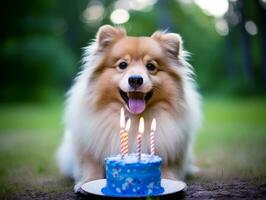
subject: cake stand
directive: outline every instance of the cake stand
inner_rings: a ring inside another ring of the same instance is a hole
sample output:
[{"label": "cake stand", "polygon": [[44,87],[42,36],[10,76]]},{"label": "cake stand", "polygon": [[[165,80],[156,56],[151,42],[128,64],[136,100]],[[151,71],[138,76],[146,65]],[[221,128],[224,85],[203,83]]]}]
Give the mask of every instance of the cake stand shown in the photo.
[{"label": "cake stand", "polygon": [[[143,198],[144,200],[147,196],[140,195],[138,196],[117,196],[112,196],[106,195],[101,192],[101,190],[106,184],[106,179],[98,179],[100,180],[96,180],[88,182],[84,184],[83,184],[81,188],[86,196],[97,197],[97,199],[126,199],[124,198],[131,199],[138,199]],[[184,196],[184,191],[186,190],[187,186],[185,182],[181,181],[166,179],[162,179],[161,181],[161,185],[164,189],[164,192],[155,196],[148,196],[151,197],[159,197],[159,199],[169,198],[171,197],[175,198]]]}]

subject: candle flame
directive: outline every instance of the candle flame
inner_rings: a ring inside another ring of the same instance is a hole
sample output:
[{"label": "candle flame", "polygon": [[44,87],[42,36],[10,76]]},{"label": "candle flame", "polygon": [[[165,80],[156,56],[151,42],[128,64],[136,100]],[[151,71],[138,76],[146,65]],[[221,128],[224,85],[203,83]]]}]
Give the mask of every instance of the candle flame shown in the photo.
[{"label": "candle flame", "polygon": [[144,132],[144,119],[145,118],[141,117],[139,123],[139,133],[143,134]]},{"label": "candle flame", "polygon": [[121,108],[120,119],[120,128],[123,128],[121,129],[125,128],[125,117],[124,110],[125,109]]},{"label": "candle flame", "polygon": [[127,133],[129,131],[131,124],[131,120],[129,119],[128,118],[125,129]]},{"label": "candle flame", "polygon": [[153,118],[151,126],[151,131],[155,132],[156,128],[156,120],[157,119]]}]

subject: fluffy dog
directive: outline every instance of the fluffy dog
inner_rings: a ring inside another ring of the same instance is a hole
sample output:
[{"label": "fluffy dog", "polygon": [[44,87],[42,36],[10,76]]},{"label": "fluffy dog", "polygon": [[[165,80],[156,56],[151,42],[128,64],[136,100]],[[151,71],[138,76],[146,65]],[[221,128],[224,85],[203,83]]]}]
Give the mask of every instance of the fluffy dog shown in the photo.
[{"label": "fluffy dog", "polygon": [[86,48],[83,63],[83,68],[77,77],[73,86],[69,91],[64,115],[65,131],[63,141],[57,153],[58,165],[63,173],[74,178],[75,184],[74,190],[78,191],[82,184],[88,181],[97,179],[104,178],[104,159],[108,156],[120,153],[120,145],[119,124],[120,110],[124,106],[126,117],[132,120],[129,136],[129,152],[134,152],[136,148],[136,138],[139,119],[142,115],[145,120],[145,132],[143,136],[143,144],[142,148],[144,153],[149,153],[149,132],[152,119],[156,117],[157,123],[156,140],[155,145],[156,153],[163,158],[162,177],[172,179],[182,179],[188,173],[195,171],[192,164],[193,156],[193,139],[201,120],[200,97],[195,88],[195,84],[192,78],[192,68],[185,60],[187,53],[183,50],[181,37],[177,34],[157,31],[150,37],[128,37],[124,28],[116,28],[109,25],[104,25],[99,30],[93,43]]}]

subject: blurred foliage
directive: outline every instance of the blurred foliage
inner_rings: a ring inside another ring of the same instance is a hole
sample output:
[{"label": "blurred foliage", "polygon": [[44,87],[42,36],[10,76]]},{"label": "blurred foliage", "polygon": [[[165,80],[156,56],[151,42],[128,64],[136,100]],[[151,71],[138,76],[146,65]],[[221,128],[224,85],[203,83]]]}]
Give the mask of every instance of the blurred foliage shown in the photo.
[{"label": "blurred foliage", "polygon": [[[10,0],[1,10],[3,17],[3,28],[1,32],[0,45],[1,60],[0,101],[46,100],[55,95],[61,95],[68,88],[79,69],[82,52],[81,48],[85,46],[93,39],[98,28],[103,24],[112,24],[109,17],[114,8],[115,1],[106,0],[98,1],[83,0],[73,1],[69,0],[23,1]],[[196,77],[203,94],[244,95],[264,94],[266,86],[265,47],[263,31],[265,27],[265,20],[262,20],[265,15],[265,11],[258,1],[230,1],[230,8],[224,19],[229,23],[229,36],[220,36],[215,29],[215,19],[204,14],[201,9],[194,4],[185,4],[175,0],[166,1],[158,0],[152,9],[138,11],[130,10],[130,20],[124,24],[130,35],[151,35],[156,29],[167,29],[171,31],[180,33],[183,38],[185,48],[192,54],[190,61],[194,67],[197,75]],[[93,3],[100,3],[104,5],[104,13],[101,20],[95,23],[86,23],[83,14],[84,10]],[[253,20],[258,26],[260,33],[252,37],[246,33],[243,27],[246,20]],[[233,12],[242,16],[238,23],[230,23],[230,15]]]},{"label": "blurred foliage", "polygon": [[74,53],[74,50],[63,36],[67,24],[61,14],[59,14],[57,7],[61,7],[59,3],[57,4],[53,1],[28,1],[21,2],[10,1],[3,12],[6,16],[4,27],[5,31],[1,33],[1,44],[0,48],[1,58],[1,75],[2,75],[0,87],[1,92],[0,95],[1,101],[8,101],[13,100],[17,101],[30,100],[46,100],[51,94],[56,93],[64,88],[73,76],[74,69],[77,62],[77,57]]}]

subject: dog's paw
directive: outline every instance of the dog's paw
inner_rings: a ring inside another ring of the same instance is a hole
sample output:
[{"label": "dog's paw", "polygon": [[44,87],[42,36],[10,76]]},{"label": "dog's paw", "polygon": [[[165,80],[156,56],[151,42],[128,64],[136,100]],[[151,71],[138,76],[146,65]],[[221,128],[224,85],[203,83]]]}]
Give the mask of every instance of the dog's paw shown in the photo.
[{"label": "dog's paw", "polygon": [[74,192],[77,194],[84,194],[85,193],[81,187],[83,184],[83,182],[79,182],[75,184],[74,188]]},{"label": "dog's paw", "polygon": [[200,168],[194,165],[189,165],[187,169],[187,175],[190,176],[196,176],[200,174]]},{"label": "dog's paw", "polygon": [[175,174],[172,170],[166,169],[165,168],[162,172],[162,177],[166,179],[177,180],[177,178]]}]

